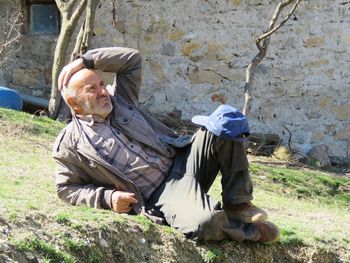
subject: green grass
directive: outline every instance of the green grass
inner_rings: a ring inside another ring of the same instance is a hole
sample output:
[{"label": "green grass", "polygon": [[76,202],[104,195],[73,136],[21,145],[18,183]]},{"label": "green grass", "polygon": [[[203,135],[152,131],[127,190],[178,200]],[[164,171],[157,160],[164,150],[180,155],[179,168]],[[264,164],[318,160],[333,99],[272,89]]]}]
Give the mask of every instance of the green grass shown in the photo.
[{"label": "green grass", "polygon": [[350,182],[349,178],[339,175],[312,171],[305,169],[295,169],[264,166],[252,163],[251,170],[252,174],[264,174],[267,178],[267,180],[257,176],[254,179],[256,185],[257,185],[267,192],[276,192],[285,193],[293,197],[307,199],[332,205],[347,207],[350,203]]},{"label": "green grass", "polygon": [[210,248],[207,252],[204,257],[205,262],[209,263],[220,262],[221,262],[224,256],[223,252],[220,249],[216,248]]},{"label": "green grass", "polygon": [[46,117],[41,117],[32,115],[3,108],[0,108],[0,124],[11,124],[11,132],[15,134],[18,132],[25,133],[31,135],[37,135],[46,138],[52,139],[58,134],[56,133],[66,125],[60,122],[55,121]]},{"label": "green grass", "polygon": [[27,252],[34,252],[40,254],[43,261],[52,262],[59,262],[74,263],[75,259],[70,255],[55,248],[55,246],[43,240],[42,240],[35,238],[33,239],[27,239],[20,241],[18,241],[15,245],[20,251]]},{"label": "green grass", "polygon": [[74,240],[70,238],[66,237],[63,237],[63,246],[67,248],[69,250],[74,252],[78,252],[82,250],[86,245],[81,241]]},{"label": "green grass", "polygon": [[[70,229],[70,231],[83,231],[88,226],[96,226],[105,231],[112,225],[116,229],[125,228],[130,220],[139,225],[145,233],[151,232],[158,227],[145,217],[139,216],[122,216],[106,210],[98,210],[82,206],[78,207],[68,205],[57,198],[54,179],[55,163],[51,156],[51,151],[54,139],[65,124],[41,117],[34,117],[30,115],[0,108],[0,216],[14,224],[21,225],[32,217],[56,225],[52,231],[60,233],[59,229]],[[254,203],[263,208],[269,213],[269,219],[274,222],[280,227],[282,236],[280,243],[284,245],[309,244],[331,250],[337,250],[350,251],[350,241],[349,237],[350,229],[350,178],[331,173],[297,167],[284,167],[280,165],[266,165],[252,161],[250,168],[254,185]],[[64,252],[57,250],[55,246],[38,238],[24,239],[21,232],[16,244],[19,248],[41,254],[42,261],[59,262],[74,260],[73,256]],[[87,248],[78,240],[62,236],[60,239],[64,248],[74,255],[75,251],[80,250],[84,251],[86,262],[97,262],[103,258],[100,251],[95,248]],[[209,248],[204,257],[207,262],[220,262],[222,256],[220,251]],[[220,175],[209,192],[220,200]],[[165,234],[172,234],[176,231],[168,227],[160,227]],[[179,235],[170,235],[175,238]]]},{"label": "green grass", "polygon": [[151,220],[144,216],[140,215],[137,215],[132,217],[132,220],[140,224],[143,228],[144,232],[148,232],[153,229],[154,229],[155,225]]}]

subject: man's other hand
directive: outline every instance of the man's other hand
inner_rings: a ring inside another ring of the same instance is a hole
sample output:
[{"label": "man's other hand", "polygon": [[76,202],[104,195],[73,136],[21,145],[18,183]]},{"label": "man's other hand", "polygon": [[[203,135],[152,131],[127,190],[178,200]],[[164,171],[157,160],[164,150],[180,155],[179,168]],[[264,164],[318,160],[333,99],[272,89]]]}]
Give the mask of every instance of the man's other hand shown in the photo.
[{"label": "man's other hand", "polygon": [[83,60],[84,59],[80,58],[78,59],[77,59],[72,62],[64,67],[61,72],[58,78],[58,89],[61,90],[62,90],[62,88],[67,86],[70,79],[73,74],[80,70],[84,67]]},{"label": "man's other hand", "polygon": [[126,213],[130,212],[132,208],[132,204],[136,203],[139,201],[135,198],[135,194],[134,193],[118,191],[114,191],[111,198],[112,200],[112,210],[118,213]]}]

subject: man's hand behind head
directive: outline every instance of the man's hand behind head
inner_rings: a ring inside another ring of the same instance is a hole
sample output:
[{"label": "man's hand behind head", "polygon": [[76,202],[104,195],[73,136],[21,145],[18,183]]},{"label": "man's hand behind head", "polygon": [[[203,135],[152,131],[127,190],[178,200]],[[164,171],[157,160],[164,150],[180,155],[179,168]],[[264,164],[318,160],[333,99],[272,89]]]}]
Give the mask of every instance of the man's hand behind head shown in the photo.
[{"label": "man's hand behind head", "polygon": [[84,59],[80,58],[76,60],[75,60],[64,67],[61,72],[58,78],[58,89],[61,90],[68,85],[70,79],[73,74],[80,70],[84,67],[83,60]]}]

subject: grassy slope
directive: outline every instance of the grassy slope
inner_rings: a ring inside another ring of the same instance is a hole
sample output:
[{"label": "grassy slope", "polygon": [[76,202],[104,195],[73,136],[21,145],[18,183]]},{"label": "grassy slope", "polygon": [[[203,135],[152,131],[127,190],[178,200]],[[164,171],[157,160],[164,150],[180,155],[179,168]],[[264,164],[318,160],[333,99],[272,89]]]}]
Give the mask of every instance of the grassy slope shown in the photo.
[{"label": "grassy slope", "polygon": [[[315,251],[325,251],[340,260],[349,260],[350,242],[350,215],[349,211],[350,195],[350,181],[348,177],[297,167],[289,167],[284,163],[271,164],[271,160],[265,159],[253,160],[251,168],[255,189],[255,203],[269,211],[271,221],[276,222],[282,229],[282,238],[279,245],[267,247],[254,244],[243,244],[239,246],[234,242],[210,243],[204,246],[196,247],[169,228],[155,226],[150,222],[141,217],[120,216],[108,211],[96,210],[83,207],[71,207],[58,200],[55,193],[53,173],[55,165],[51,157],[52,143],[57,133],[64,125],[45,118],[32,118],[31,115],[0,109],[0,256],[5,249],[1,249],[1,240],[6,240],[8,246],[18,252],[12,253],[17,260],[25,262],[29,255],[46,260],[74,262],[74,258],[89,262],[100,262],[103,257],[113,256],[116,252],[110,249],[110,242],[119,248],[118,257],[128,262],[136,261],[171,262],[199,262],[228,261],[245,251],[244,259],[252,261],[262,252],[266,262],[282,260],[288,253],[287,261],[297,260],[291,255],[299,256],[301,261],[315,257]],[[220,184],[218,179],[211,190],[212,195],[220,196]],[[115,244],[114,231],[116,236],[123,236],[124,242]],[[321,252],[317,254],[326,262],[327,257]],[[279,250],[281,254],[280,258],[276,257],[274,250]],[[260,256],[258,263],[263,261]],[[105,240],[109,245],[105,246]]]}]

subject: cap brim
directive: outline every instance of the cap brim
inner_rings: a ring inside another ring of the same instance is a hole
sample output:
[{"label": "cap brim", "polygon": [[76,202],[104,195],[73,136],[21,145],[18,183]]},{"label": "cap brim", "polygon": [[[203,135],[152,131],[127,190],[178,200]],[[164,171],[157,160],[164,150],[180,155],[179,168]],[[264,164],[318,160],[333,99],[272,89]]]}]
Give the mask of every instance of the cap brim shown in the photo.
[{"label": "cap brim", "polygon": [[208,116],[201,115],[197,115],[195,116],[190,120],[194,123],[202,126],[206,126],[208,118]]}]

